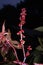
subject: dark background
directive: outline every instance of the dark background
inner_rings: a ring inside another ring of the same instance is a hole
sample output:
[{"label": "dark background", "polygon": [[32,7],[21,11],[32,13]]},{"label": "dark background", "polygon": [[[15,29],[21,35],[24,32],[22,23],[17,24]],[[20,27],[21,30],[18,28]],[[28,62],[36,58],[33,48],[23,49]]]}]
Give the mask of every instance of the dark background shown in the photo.
[{"label": "dark background", "polygon": [[[11,30],[12,36],[13,41],[14,39],[19,41],[19,38],[16,33],[20,30],[19,29],[18,25],[20,21],[19,19],[21,10],[22,8],[26,8],[27,12],[26,11],[27,14],[26,19],[26,23],[23,27],[28,29],[32,29],[32,30],[37,27],[42,26],[43,26],[43,4],[42,0],[38,1],[39,0],[23,0],[25,1],[20,1],[20,3],[17,3],[16,7],[12,5],[8,4],[10,5],[4,5],[4,7],[0,9],[0,30],[1,32],[1,28],[4,21],[5,21],[5,26],[7,31],[8,28]],[[25,51],[27,49],[28,45],[31,45],[33,50],[32,51],[32,52],[30,52],[31,54],[33,51],[36,47],[38,45],[39,45],[37,38],[38,37],[30,36],[26,36],[26,38],[24,40],[26,41],[25,46]],[[21,61],[23,58],[21,58],[22,54],[21,56],[19,55],[19,51],[21,54],[21,50],[17,50],[18,54],[18,56],[19,56],[21,57],[19,57]]]},{"label": "dark background", "polygon": [[[27,12],[25,13],[27,13],[26,20],[26,24],[22,27],[29,29],[27,30],[32,29],[33,30],[35,28],[41,26],[43,26],[43,5],[42,0],[40,1],[34,0],[36,1],[32,0],[34,1],[30,0],[23,0],[25,1],[20,1],[20,3],[17,3],[16,7],[10,4],[8,5],[4,5],[3,8],[0,9],[0,30],[1,32],[1,28],[4,21],[5,21],[5,26],[7,31],[8,28],[10,28],[12,35],[13,40],[14,39],[18,39],[19,41],[19,38],[16,38],[18,37],[16,33],[19,31],[19,26],[18,25],[20,21],[19,19],[21,10],[22,8],[26,8]],[[31,37],[27,36],[25,37],[29,37],[29,38]],[[30,39],[26,38],[27,39],[29,40]],[[15,37],[15,36],[16,36],[17,37]],[[33,35],[33,37],[34,37],[34,36]]]}]

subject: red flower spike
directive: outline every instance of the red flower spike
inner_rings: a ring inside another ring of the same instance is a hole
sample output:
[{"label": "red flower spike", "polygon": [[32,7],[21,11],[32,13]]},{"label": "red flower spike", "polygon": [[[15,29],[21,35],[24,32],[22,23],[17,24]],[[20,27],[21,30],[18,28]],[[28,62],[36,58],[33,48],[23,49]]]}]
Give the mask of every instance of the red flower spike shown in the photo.
[{"label": "red flower spike", "polygon": [[27,50],[26,57],[30,55],[30,54]]},{"label": "red flower spike", "polygon": [[20,40],[20,43],[23,44],[26,42],[24,40]]},{"label": "red flower spike", "polygon": [[26,16],[26,13],[24,12],[19,14],[22,16],[22,15]]},{"label": "red flower spike", "polygon": [[16,34],[19,35],[22,33],[24,33],[24,30],[21,30]]},{"label": "red flower spike", "polygon": [[18,26],[20,27],[22,23],[20,21],[20,24]]},{"label": "red flower spike", "polygon": [[21,9],[22,12],[26,12],[26,9],[24,8]]},{"label": "red flower spike", "polygon": [[26,22],[25,21],[21,21],[19,25],[18,24],[19,28],[22,24],[22,27]]},{"label": "red flower spike", "polygon": [[22,28],[21,32],[24,33],[24,30]]},{"label": "red flower spike", "polygon": [[22,37],[25,38],[25,37],[22,33]]},{"label": "red flower spike", "polygon": [[25,23],[25,17],[23,17],[22,16],[21,21],[24,21]]},{"label": "red flower spike", "polygon": [[[19,37],[21,38],[20,41],[20,45],[17,46],[22,47],[22,45],[26,42],[22,39],[26,37],[23,35],[24,31],[25,30],[21,30],[23,25],[27,22],[25,22],[26,14],[26,9],[24,8],[20,11],[23,13],[20,13],[20,18],[18,19],[22,22],[19,23],[20,31],[16,34],[21,36]],[[25,51],[23,47],[22,49],[23,49],[24,57],[25,59],[25,52],[24,51]],[[22,63],[20,64],[22,65],[26,65],[28,64]],[[30,55],[28,54],[30,53],[26,54],[26,55]],[[24,61],[24,60],[23,59],[23,61]]]},{"label": "red flower spike", "polygon": [[21,20],[25,21],[25,17],[27,17],[23,14],[24,15],[20,16],[20,22]]},{"label": "red flower spike", "polygon": [[20,31],[16,34],[19,35],[23,32],[21,31]]},{"label": "red flower spike", "polygon": [[21,43],[19,43],[18,46],[19,47],[21,48],[21,46],[22,48]]},{"label": "red flower spike", "polygon": [[21,18],[25,18],[25,16],[23,14]]},{"label": "red flower spike", "polygon": [[21,17],[19,18],[20,20],[21,22]]},{"label": "red flower spike", "polygon": [[16,34],[19,35],[19,32]]},{"label": "red flower spike", "polygon": [[28,46],[27,50],[28,48],[28,50],[32,50],[31,46]]}]

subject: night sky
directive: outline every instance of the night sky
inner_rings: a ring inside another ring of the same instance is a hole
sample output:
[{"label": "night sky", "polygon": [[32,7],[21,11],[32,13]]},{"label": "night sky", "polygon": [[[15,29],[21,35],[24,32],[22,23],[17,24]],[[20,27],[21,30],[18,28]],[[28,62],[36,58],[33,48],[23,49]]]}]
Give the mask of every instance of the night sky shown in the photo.
[{"label": "night sky", "polygon": [[23,0],[0,0],[0,8],[2,8],[4,4],[5,5],[9,4],[15,6],[16,6],[17,3],[20,3],[20,1],[25,1]]}]

